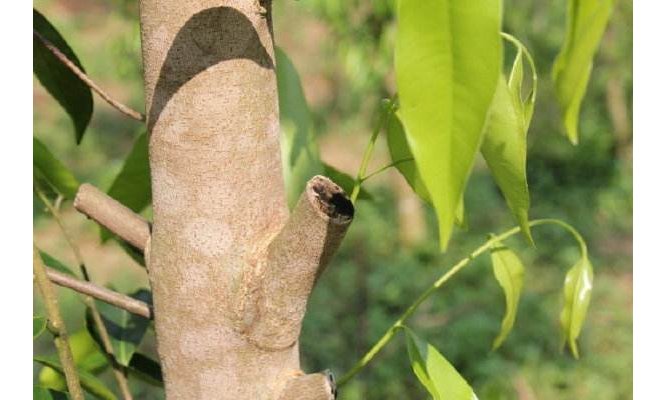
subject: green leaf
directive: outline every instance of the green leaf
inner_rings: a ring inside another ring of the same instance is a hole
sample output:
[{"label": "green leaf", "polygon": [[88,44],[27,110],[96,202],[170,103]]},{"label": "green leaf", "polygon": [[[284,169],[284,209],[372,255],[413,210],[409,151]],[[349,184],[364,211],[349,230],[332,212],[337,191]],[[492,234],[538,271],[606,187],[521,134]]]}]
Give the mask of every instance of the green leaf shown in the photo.
[{"label": "green leaf", "polygon": [[522,291],[524,275],[524,266],[516,254],[504,245],[498,242],[493,247],[491,251],[491,258],[494,275],[504,292],[505,297],[506,309],[504,317],[501,324],[500,332],[493,342],[493,350],[499,348],[506,338],[514,325],[515,320],[520,297]]},{"label": "green leaf", "polygon": [[45,265],[53,269],[72,276],[76,276],[71,270],[71,269],[61,262],[40,249],[39,253],[41,258]]},{"label": "green leaf", "polygon": [[33,137],[33,168],[39,174],[40,178],[47,182],[50,187],[67,199],[73,199],[75,196],[80,184],[73,174],[69,170],[66,166],[55,157],[41,141]]},{"label": "green leaf", "polygon": [[46,325],[47,321],[45,317],[41,316],[33,316],[33,340],[40,336],[46,329]]},{"label": "green leaf", "polygon": [[68,393],[63,392],[39,386],[33,386],[33,400],[67,400],[71,398]]},{"label": "green leaf", "polygon": [[160,363],[140,353],[134,353],[128,365],[130,373],[150,384],[157,386],[162,386],[164,385]]},{"label": "green leaf", "polygon": [[591,297],[591,293],[593,286],[593,268],[585,253],[578,262],[567,272],[564,284],[564,305],[560,315],[560,320],[562,332],[562,347],[567,341],[571,351],[575,358],[579,357],[577,343],[587,311]]},{"label": "green leaf", "polygon": [[[394,110],[389,113],[387,125],[387,142],[392,162],[416,194],[425,202],[432,205],[429,194],[420,176],[412,153],[409,147],[403,126],[395,111]],[[466,228],[464,208],[464,202],[462,198],[456,210],[455,221],[456,225],[462,228]]]},{"label": "green leaf", "polygon": [[[349,195],[352,191],[356,180],[349,175],[339,170],[332,166],[327,164],[323,164],[324,172],[323,170],[323,175],[327,176],[337,184]],[[373,198],[371,194],[361,187],[359,194],[358,199],[363,200],[372,200]]]},{"label": "green leaf", "polygon": [[277,77],[279,101],[281,136],[280,140],[282,156],[283,174],[289,207],[293,208],[304,189],[308,180],[314,176],[322,173],[324,168],[319,156],[319,152],[313,128],[313,123],[303,90],[298,72],[289,58],[280,48],[276,48]]},{"label": "green leaf", "polygon": [[422,340],[412,331],[406,327],[401,327],[404,331],[410,360],[413,371],[419,380],[424,386],[429,393],[436,400],[478,400],[471,387],[452,365],[439,353],[437,349],[428,343]]},{"label": "green leaf", "polygon": [[[37,36],[33,33],[33,72],[44,87],[58,102],[65,110],[73,121],[75,132],[76,144],[80,143],[91,118],[93,110],[93,100],[90,88],[83,82],[52,53]],[[47,40],[61,52],[82,71],[85,72],[78,58],[64,39],[45,17],[33,8],[33,32]]]},{"label": "green leaf", "polygon": [[[129,208],[138,213],[147,207],[151,201],[151,190],[150,171],[148,155],[148,135],[143,131],[136,139],[132,149],[127,157],[121,170],[118,175],[114,180],[108,192],[109,196],[115,199]],[[111,232],[101,227],[101,237],[104,242],[113,236]]]},{"label": "green leaf", "polygon": [[439,222],[440,247],[445,251],[451,234],[457,208],[463,194],[475,157],[480,146],[487,113],[495,91],[500,71],[502,52],[500,38],[501,0],[481,0],[472,2],[463,0],[428,0],[414,1],[400,0],[398,6],[398,29],[395,58],[395,64],[400,104],[399,116],[404,126],[407,139],[418,169],[432,200]]},{"label": "green leaf", "polygon": [[[96,305],[111,340],[114,356],[117,362],[124,366],[128,366],[134,353],[144,337],[150,323],[150,320],[111,305],[96,300]],[[86,314],[86,326],[91,335],[100,346],[102,346],[100,337],[89,310]],[[151,293],[145,289],[141,289],[129,295],[132,297],[151,304]]]},{"label": "green leaf", "polygon": [[[106,369],[109,365],[107,359],[101,351],[97,344],[86,330],[82,329],[70,335],[68,342],[71,349],[74,361],[77,369],[93,374],[99,373]],[[64,378],[61,373],[52,368],[46,366],[39,372],[39,381],[40,385],[57,390],[66,390],[66,383]]]},{"label": "green leaf", "polygon": [[569,140],[574,144],[578,144],[578,124],[580,108],[585,93],[592,69],[594,55],[602,37],[615,4],[615,0],[569,0],[568,4],[566,37],[553,65],[552,76],[554,83],[556,97],[561,108],[563,124]]},{"label": "green leaf", "polygon": [[[116,400],[117,398],[110,389],[108,389],[104,383],[93,375],[84,370],[77,368],[77,372],[78,373],[82,388],[99,399],[108,400]],[[45,357],[35,356],[32,360],[42,365],[50,368],[57,372],[64,377],[64,372],[59,360]]]}]

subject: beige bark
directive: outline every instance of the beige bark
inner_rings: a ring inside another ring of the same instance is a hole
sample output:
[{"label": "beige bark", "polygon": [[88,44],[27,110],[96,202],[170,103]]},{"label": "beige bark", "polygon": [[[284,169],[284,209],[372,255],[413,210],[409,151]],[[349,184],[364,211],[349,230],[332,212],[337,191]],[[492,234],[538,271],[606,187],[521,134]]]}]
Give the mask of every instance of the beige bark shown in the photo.
[{"label": "beige bark", "polygon": [[310,290],[350,224],[354,209],[339,187],[321,176],[311,180],[291,218],[288,213],[281,171],[277,92],[269,1],[259,0],[141,0],[140,5],[142,43],[152,179],[154,221],[146,254],[153,298],[158,347],[168,399],[229,399],[240,400],[333,399],[333,384],[321,374],[304,375],[300,369],[297,339]]}]

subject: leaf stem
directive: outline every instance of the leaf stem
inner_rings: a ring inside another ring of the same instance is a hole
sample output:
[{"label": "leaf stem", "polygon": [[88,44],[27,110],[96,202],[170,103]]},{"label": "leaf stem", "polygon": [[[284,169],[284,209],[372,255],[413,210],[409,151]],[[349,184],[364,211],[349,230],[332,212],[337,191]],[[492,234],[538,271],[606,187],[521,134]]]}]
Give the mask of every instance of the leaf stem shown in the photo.
[{"label": "leaf stem", "polygon": [[356,178],[354,186],[350,198],[351,201],[354,205],[360,192],[362,182],[363,182],[366,171],[373,152],[376,141],[380,133],[387,121],[389,113],[394,105],[394,99],[390,99],[387,104],[383,103],[382,106],[381,115],[379,120],[366,147]]},{"label": "leaf stem", "polygon": [[34,278],[44,301],[44,305],[47,313],[49,330],[54,334],[54,341],[63,370],[69,393],[74,400],[83,400],[84,398],[72,353],[68,340],[68,334],[58,306],[57,295],[46,273],[46,269],[35,246],[33,244],[33,268]]},{"label": "leaf stem", "polygon": [[[439,278],[418,297],[388,329],[384,334],[360,360],[347,372],[342,377],[337,383],[338,387],[342,386],[362,370],[393,337],[397,331],[403,324],[417,309],[423,302],[442,286],[458,272],[468,265],[472,261],[480,255],[484,253],[497,243],[502,241],[520,232],[521,228],[516,226],[496,236],[493,236],[467,256],[459,261]],[[582,237],[575,228],[565,222],[555,219],[539,219],[528,222],[529,226],[536,226],[548,224],[555,224],[567,230],[575,238],[579,245],[583,256],[587,256],[587,247]]]},{"label": "leaf stem", "polygon": [[414,157],[409,157],[407,158],[401,159],[393,162],[384,166],[373,172],[367,175],[361,179],[361,183],[362,183],[371,178],[379,174],[392,167],[396,167],[396,166],[405,162],[414,161]]},{"label": "leaf stem", "polygon": [[[104,352],[112,367],[114,376],[124,400],[133,400],[124,368],[118,363],[114,355],[110,336],[106,327],[92,297],[84,294],[83,299],[84,304],[91,310],[92,317],[99,334],[103,347]],[[54,206],[41,189],[38,184],[35,184],[34,190],[40,200],[47,208],[52,215],[62,232],[69,246],[73,252],[81,273],[86,281],[90,282],[89,275],[80,250],[78,246],[66,228],[62,218],[58,209]],[[55,204],[60,204],[60,196]]]}]

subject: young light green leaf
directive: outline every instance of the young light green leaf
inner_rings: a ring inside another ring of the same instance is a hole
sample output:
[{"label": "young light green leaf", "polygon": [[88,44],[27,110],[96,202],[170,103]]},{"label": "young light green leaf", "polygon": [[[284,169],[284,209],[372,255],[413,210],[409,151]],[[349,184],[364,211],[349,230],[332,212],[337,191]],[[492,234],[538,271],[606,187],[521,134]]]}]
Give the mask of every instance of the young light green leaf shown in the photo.
[{"label": "young light green leaf", "polygon": [[564,127],[569,140],[574,144],[578,144],[578,124],[580,108],[587,87],[593,64],[594,55],[602,37],[616,1],[612,0],[569,0],[568,4],[566,37],[553,65],[552,76],[554,83],[556,97],[560,105]]},{"label": "young light green leaf", "polygon": [[445,250],[451,234],[457,208],[465,188],[475,157],[480,145],[487,113],[497,86],[501,63],[500,23],[501,17],[501,0],[483,0],[471,2],[462,0],[426,0],[416,1],[400,0],[397,7],[398,27],[395,56],[395,65],[400,104],[399,116],[404,126],[407,139],[420,174],[431,198],[438,218],[441,249]]},{"label": "young light green leaf", "polygon": [[478,400],[473,390],[465,380],[447,360],[441,355],[437,349],[428,343],[422,340],[412,331],[406,327],[402,327],[404,332],[411,364],[413,370],[418,379],[424,386],[434,400]]},{"label": "young light green leaf", "polygon": [[[103,382],[87,371],[77,368],[77,372],[83,389],[98,398],[104,400],[116,400],[117,398],[113,393]],[[59,360],[38,356],[32,358],[36,362],[57,372],[59,374],[63,376],[64,372]]]},{"label": "young light green leaf", "polygon": [[32,400],[69,400],[70,396],[67,393],[39,386],[33,386],[33,395]]},{"label": "young light green leaf", "polygon": [[293,208],[304,189],[308,180],[314,176],[323,172],[324,168],[320,159],[319,152],[313,128],[313,123],[303,90],[298,72],[289,58],[280,48],[276,48],[276,59],[281,131],[281,145],[283,172],[289,208]]},{"label": "young light green leaf", "polygon": [[[323,164],[323,175],[327,176],[337,184],[349,195],[352,191],[355,183],[355,179],[349,175],[328,164]],[[362,188],[361,189],[358,198],[360,200],[373,200],[372,196],[369,192]]]},{"label": "young light green leaf", "polygon": [[[94,374],[104,371],[109,365],[107,359],[101,351],[97,344],[86,330],[82,329],[70,335],[68,342],[71,349],[75,364],[78,370]],[[40,385],[57,390],[66,390],[66,383],[62,373],[50,367],[44,366],[40,372],[38,378]]]},{"label": "young light green leaf", "polygon": [[44,16],[33,8],[33,72],[44,87],[58,102],[65,110],[73,121],[75,132],[76,144],[80,143],[91,118],[93,110],[93,100],[90,88],[84,83],[49,50],[40,38],[45,39],[58,49],[82,71],[85,71],[76,55],[60,34]]},{"label": "young light green leaf", "polygon": [[40,250],[39,253],[41,258],[45,265],[58,271],[72,276],[76,276],[71,270],[71,269],[61,262],[45,252]]},{"label": "young light green leaf", "polygon": [[[124,366],[128,366],[134,353],[144,337],[150,323],[148,319],[132,314],[127,311],[105,303],[100,301],[96,301],[97,307],[110,337],[114,356],[117,362]],[[86,314],[86,326],[91,335],[98,345],[102,346],[99,334],[95,325],[92,321],[92,317],[89,311]],[[151,293],[145,289],[141,289],[129,295],[131,297],[151,304]]]},{"label": "young light green leaf", "polygon": [[67,199],[73,199],[75,196],[80,184],[71,171],[51,153],[45,145],[36,138],[33,137],[33,167],[39,175],[41,179],[48,183],[50,187]]},{"label": "young light green leaf", "polygon": [[[113,182],[108,192],[110,196],[134,211],[138,213],[147,207],[151,201],[151,192],[150,169],[148,155],[148,135],[143,131],[136,139],[132,149],[126,159],[121,170]],[[113,236],[111,232],[101,227],[101,237],[104,242]]]},{"label": "young light green leaf", "polygon": [[493,350],[499,348],[506,338],[514,325],[519,301],[523,286],[524,270],[524,266],[516,254],[501,243],[496,243],[491,250],[491,258],[494,275],[504,292],[505,297],[506,309],[504,317],[501,324],[500,332],[493,342]]},{"label": "young light green leaf", "polygon": [[[530,244],[534,244],[528,222],[528,213],[530,202],[526,171],[527,151],[527,135],[536,98],[537,80],[533,60],[527,50],[518,40],[507,34],[502,35],[516,46],[517,52],[508,82],[503,76],[499,79],[497,88],[491,107],[486,127],[486,132],[482,146],[481,151],[492,174],[504,197],[509,208],[519,224],[524,235]],[[531,89],[526,99],[523,99],[523,53],[528,60],[532,73]]]},{"label": "young light green leaf", "polygon": [[33,340],[34,340],[42,334],[45,330],[47,321],[45,317],[41,316],[33,316]]},{"label": "young light green leaf", "polygon": [[562,347],[567,341],[571,351],[575,358],[579,357],[577,342],[577,338],[579,337],[585,318],[591,297],[591,293],[593,286],[593,268],[587,256],[583,255],[579,261],[567,272],[564,284],[564,305],[560,315],[560,320],[562,332]]},{"label": "young light green leaf", "polygon": [[[395,164],[395,168],[400,172],[412,189],[425,203],[432,204],[429,194],[420,176],[412,153],[409,147],[403,126],[395,111],[391,111],[388,117],[387,126],[387,140],[391,161]],[[462,198],[456,210],[455,221],[456,225],[466,229],[466,223],[464,209],[464,202]]]}]

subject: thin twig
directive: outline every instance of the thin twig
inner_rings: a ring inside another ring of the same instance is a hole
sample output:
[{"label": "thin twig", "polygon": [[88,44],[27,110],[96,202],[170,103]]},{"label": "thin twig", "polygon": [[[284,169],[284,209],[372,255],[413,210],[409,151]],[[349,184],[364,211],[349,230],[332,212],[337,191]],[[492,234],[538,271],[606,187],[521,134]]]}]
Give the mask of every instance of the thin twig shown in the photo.
[{"label": "thin twig", "polygon": [[47,39],[33,29],[33,36],[42,42],[42,43],[54,56],[77,76],[82,81],[113,107],[122,113],[129,117],[142,122],[146,120],[145,115],[139,112],[134,110],[114,99],[102,89],[93,81],[75,64],[53,44]]},{"label": "thin twig", "polygon": [[129,312],[133,314],[148,318],[152,317],[151,309],[149,305],[144,302],[87,281],[76,279],[76,278],[47,267],[47,276],[53,283],[63,287],[68,288],[80,293],[94,298]]},{"label": "thin twig", "polygon": [[[129,388],[126,375],[123,367],[116,362],[110,337],[99,312],[92,297],[88,296],[83,296],[83,302],[91,311],[95,325],[98,331],[103,347],[112,367],[114,377],[117,383],[123,398],[126,400],[132,400],[133,398]],[[88,273],[79,248],[66,228],[58,210],[49,200],[39,186],[35,185],[34,189],[38,197],[48,209],[59,226],[66,240],[73,252],[77,263],[82,274],[87,281],[89,281]]]},{"label": "thin twig", "polygon": [[75,400],[83,400],[84,398],[74,360],[68,340],[68,336],[65,325],[59,310],[56,292],[52,286],[47,276],[45,268],[37,249],[33,245],[33,265],[34,277],[43,299],[48,319],[49,329],[54,335],[54,341],[63,370],[70,396]]}]

